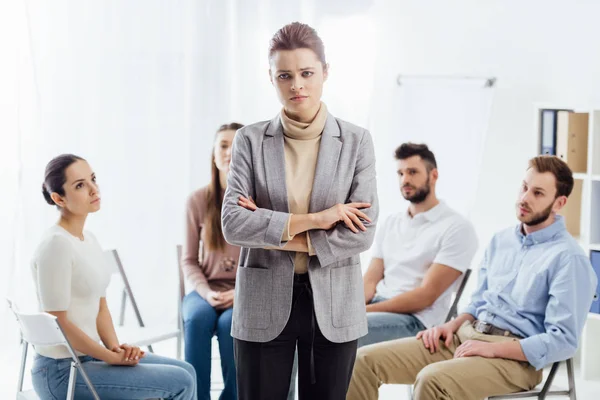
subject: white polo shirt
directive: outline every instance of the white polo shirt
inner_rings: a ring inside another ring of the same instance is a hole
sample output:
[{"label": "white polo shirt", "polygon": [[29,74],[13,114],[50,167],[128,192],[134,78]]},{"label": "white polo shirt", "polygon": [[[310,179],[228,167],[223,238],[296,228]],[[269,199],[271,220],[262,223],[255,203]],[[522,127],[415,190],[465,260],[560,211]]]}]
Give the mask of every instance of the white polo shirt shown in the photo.
[{"label": "white polo shirt", "polygon": [[[406,211],[389,216],[377,229],[372,253],[372,257],[384,259],[384,277],[376,286],[376,294],[387,299],[418,288],[421,284],[430,266],[435,263],[442,264],[463,272],[470,268],[472,260],[478,246],[477,236],[471,223],[464,217],[447,206],[443,201],[426,212],[417,214],[413,219]],[[417,318],[428,328],[443,323],[451,305],[452,295],[461,280],[457,279],[430,307],[413,314]]]}]

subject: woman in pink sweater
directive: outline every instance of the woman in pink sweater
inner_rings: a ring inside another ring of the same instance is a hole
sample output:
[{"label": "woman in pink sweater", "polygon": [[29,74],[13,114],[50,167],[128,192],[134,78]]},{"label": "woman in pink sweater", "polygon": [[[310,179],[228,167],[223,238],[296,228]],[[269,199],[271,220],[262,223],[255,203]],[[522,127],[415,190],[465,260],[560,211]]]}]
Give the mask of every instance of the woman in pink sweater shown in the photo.
[{"label": "woman in pink sweater", "polygon": [[229,123],[221,126],[216,133],[211,162],[211,180],[208,186],[196,190],[189,197],[187,203],[186,228],[186,237],[183,253],[182,265],[186,278],[194,289],[184,297],[182,308],[185,336],[185,360],[193,365],[197,372],[198,400],[210,400],[211,350],[212,337],[216,334],[218,339],[224,385],[220,400],[236,400],[236,378],[231,327],[235,280],[240,248],[229,244],[224,240],[221,227],[221,209],[231,158],[231,146],[236,130],[244,126],[238,123]]}]

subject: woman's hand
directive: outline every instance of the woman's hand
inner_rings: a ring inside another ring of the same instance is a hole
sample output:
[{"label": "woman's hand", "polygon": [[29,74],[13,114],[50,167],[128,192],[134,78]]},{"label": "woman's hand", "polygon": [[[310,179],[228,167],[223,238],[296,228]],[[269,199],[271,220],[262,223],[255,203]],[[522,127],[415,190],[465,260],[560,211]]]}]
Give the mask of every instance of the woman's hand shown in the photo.
[{"label": "woman's hand", "polygon": [[217,309],[220,310],[224,310],[233,307],[234,297],[235,291],[236,290],[233,289],[222,292],[221,293],[221,303],[214,307]]},{"label": "woman's hand", "polygon": [[339,203],[332,207],[315,214],[319,225],[320,229],[328,230],[334,227],[337,223],[341,221],[351,230],[355,233],[359,233],[359,229],[363,231],[367,230],[361,219],[371,223],[371,219],[359,209],[371,208],[371,203],[361,203],[357,202],[344,204]]},{"label": "woman's hand", "polygon": [[245,196],[240,196],[239,200],[238,201],[238,205],[251,211],[256,211],[257,207],[254,201],[250,195],[249,198],[243,197]]},{"label": "woman's hand", "polygon": [[208,291],[206,300],[212,307],[218,310],[221,310],[233,307],[234,292],[235,293],[234,289],[233,289],[221,292],[213,291]]},{"label": "woman's hand", "polygon": [[220,306],[223,301],[222,294],[222,292],[212,291],[212,290],[207,293],[206,300],[213,308],[218,308],[216,307]]},{"label": "woman's hand", "polygon": [[104,360],[107,364],[113,365],[128,366],[134,366],[138,364],[141,358],[145,357],[145,352],[135,346],[131,346],[126,344],[123,344],[119,346],[114,346],[111,350],[111,354],[108,359]]},{"label": "woman's hand", "polygon": [[116,346],[111,349],[114,353],[122,354],[125,361],[134,361],[139,362],[139,360],[145,356],[145,352],[140,349],[139,347],[126,344],[121,344],[120,346]]}]

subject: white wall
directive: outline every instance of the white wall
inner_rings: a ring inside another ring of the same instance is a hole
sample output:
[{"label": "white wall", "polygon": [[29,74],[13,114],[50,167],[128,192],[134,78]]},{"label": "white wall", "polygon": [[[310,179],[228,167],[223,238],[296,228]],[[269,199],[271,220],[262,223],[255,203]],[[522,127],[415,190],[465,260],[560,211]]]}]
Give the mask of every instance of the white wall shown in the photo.
[{"label": "white wall", "polygon": [[[498,81],[484,154],[476,206],[471,215],[484,244],[493,232],[515,222],[513,204],[527,161],[535,153],[533,103],[538,102],[573,104],[600,103],[600,28],[598,21],[600,1],[488,1],[376,1],[373,14],[379,28],[377,75],[386,84],[392,84],[397,73],[477,75],[498,77]],[[457,142],[457,158],[461,149]]]}]

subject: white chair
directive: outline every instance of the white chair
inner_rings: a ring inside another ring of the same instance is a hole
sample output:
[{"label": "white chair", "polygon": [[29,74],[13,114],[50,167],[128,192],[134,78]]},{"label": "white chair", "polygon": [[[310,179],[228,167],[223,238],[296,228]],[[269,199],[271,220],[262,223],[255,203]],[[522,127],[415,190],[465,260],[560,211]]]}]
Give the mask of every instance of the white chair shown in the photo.
[{"label": "white chair", "polygon": [[65,335],[56,317],[47,313],[43,313],[25,314],[18,311],[16,306],[11,301],[7,299],[10,308],[14,314],[19,324],[21,332],[22,354],[18,383],[17,400],[40,400],[33,390],[27,391],[23,391],[23,383],[25,372],[27,358],[28,346],[54,346],[61,345],[67,348],[72,358],[69,379],[67,397],[68,400],[74,399],[74,390],[78,372],[80,373],[85,382],[92,394],[95,400],[100,400],[100,399],[84,368],[71,345]]},{"label": "white chair", "polygon": [[[152,344],[174,338],[177,340],[177,358],[181,360],[181,352],[183,331],[180,322],[181,318],[178,312],[178,321],[176,326],[167,326],[146,327],[143,320],[119,255],[116,249],[104,251],[108,261],[113,267],[114,273],[118,273],[122,280],[124,285],[121,300],[121,306],[118,326],[115,327],[118,337],[121,342],[140,347],[148,347],[149,351],[153,353]],[[131,302],[137,320],[138,326],[124,326],[124,318],[127,299]]]},{"label": "white chair", "polygon": [[530,391],[519,392],[510,394],[489,397],[488,400],[498,400],[524,398],[536,398],[539,400],[545,400],[547,396],[568,396],[570,400],[576,400],[575,382],[574,375],[573,360],[572,358],[565,361],[567,367],[568,383],[568,390],[560,390],[551,388],[554,379],[557,371],[560,365],[560,362],[554,362],[543,386]]}]

